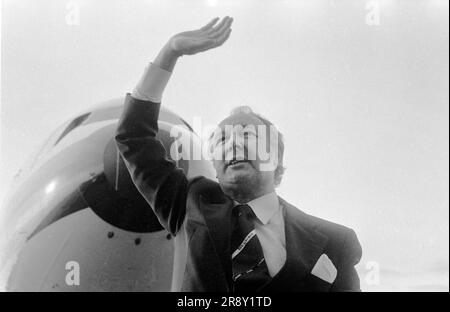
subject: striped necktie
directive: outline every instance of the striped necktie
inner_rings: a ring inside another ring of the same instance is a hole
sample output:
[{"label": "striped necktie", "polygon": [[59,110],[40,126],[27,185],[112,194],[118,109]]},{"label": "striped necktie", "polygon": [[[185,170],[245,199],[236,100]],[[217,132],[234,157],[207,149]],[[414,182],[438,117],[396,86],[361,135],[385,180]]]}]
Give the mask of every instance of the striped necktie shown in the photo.
[{"label": "striped necktie", "polygon": [[256,234],[254,225],[255,215],[251,208],[247,205],[239,205],[233,208],[233,224],[231,240],[232,259],[232,263],[234,287],[234,292],[247,291],[256,291],[267,282],[270,278],[261,245]]}]

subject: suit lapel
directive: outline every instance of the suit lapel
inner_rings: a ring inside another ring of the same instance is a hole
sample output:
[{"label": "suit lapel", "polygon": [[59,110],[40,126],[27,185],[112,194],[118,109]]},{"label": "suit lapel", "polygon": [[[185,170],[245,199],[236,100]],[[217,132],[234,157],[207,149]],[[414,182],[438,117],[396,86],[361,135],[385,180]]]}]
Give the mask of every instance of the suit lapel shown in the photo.
[{"label": "suit lapel", "polygon": [[313,227],[310,222],[309,216],[280,198],[279,197],[280,202],[284,208],[285,232],[286,241],[287,259],[296,260],[297,268],[298,272],[303,276],[309,275],[320,256],[324,253],[324,250],[328,241],[328,238]]},{"label": "suit lapel", "polygon": [[[293,263],[292,269],[301,277],[308,278],[314,266],[319,258],[324,252],[328,239],[325,235],[317,231],[311,223],[308,215],[288,203],[279,197],[279,201],[283,207],[283,211],[285,227],[286,247],[287,256],[286,265]],[[228,200],[218,203],[212,203],[208,201],[200,195],[199,202],[200,208],[204,215],[205,222],[216,250],[215,251],[222,265],[222,270],[230,288],[232,284],[232,270],[230,254],[231,222],[231,213],[233,206],[232,200]]]}]

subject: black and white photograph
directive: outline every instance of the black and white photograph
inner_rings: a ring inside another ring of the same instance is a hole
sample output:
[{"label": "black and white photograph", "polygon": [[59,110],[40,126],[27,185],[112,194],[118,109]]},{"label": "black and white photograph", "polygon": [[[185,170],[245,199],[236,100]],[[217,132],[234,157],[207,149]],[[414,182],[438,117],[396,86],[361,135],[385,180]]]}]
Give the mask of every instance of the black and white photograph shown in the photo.
[{"label": "black and white photograph", "polygon": [[[178,308],[250,307],[271,308],[274,293],[321,292],[449,292],[449,1],[442,0],[0,0],[0,292],[179,292],[176,303]],[[189,296],[189,292],[229,294],[221,302]]]}]

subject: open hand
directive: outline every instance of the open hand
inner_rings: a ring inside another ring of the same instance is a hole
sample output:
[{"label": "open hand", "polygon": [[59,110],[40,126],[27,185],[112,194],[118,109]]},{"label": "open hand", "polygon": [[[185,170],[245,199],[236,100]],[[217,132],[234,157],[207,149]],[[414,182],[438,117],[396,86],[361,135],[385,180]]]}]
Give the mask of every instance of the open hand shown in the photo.
[{"label": "open hand", "polygon": [[187,55],[191,55],[221,46],[229,37],[231,32],[231,25],[234,19],[228,16],[220,21],[216,26],[216,24],[220,18],[215,18],[207,24],[199,29],[180,33],[174,36],[169,40],[168,44],[171,50],[178,56]]}]

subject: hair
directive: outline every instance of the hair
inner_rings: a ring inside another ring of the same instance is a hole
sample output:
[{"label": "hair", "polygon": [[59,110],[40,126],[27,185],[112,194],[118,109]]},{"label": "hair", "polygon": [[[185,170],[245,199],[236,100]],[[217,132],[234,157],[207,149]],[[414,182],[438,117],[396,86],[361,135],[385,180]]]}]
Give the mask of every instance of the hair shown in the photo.
[{"label": "hair", "polygon": [[261,121],[267,128],[273,127],[277,130],[278,138],[278,163],[276,168],[274,172],[274,182],[275,186],[279,186],[281,182],[284,173],[286,169],[283,165],[284,147],[284,138],[282,134],[274,124],[259,114],[255,113],[249,106],[239,106],[232,109],[229,116],[240,114],[249,114],[255,117]]}]

